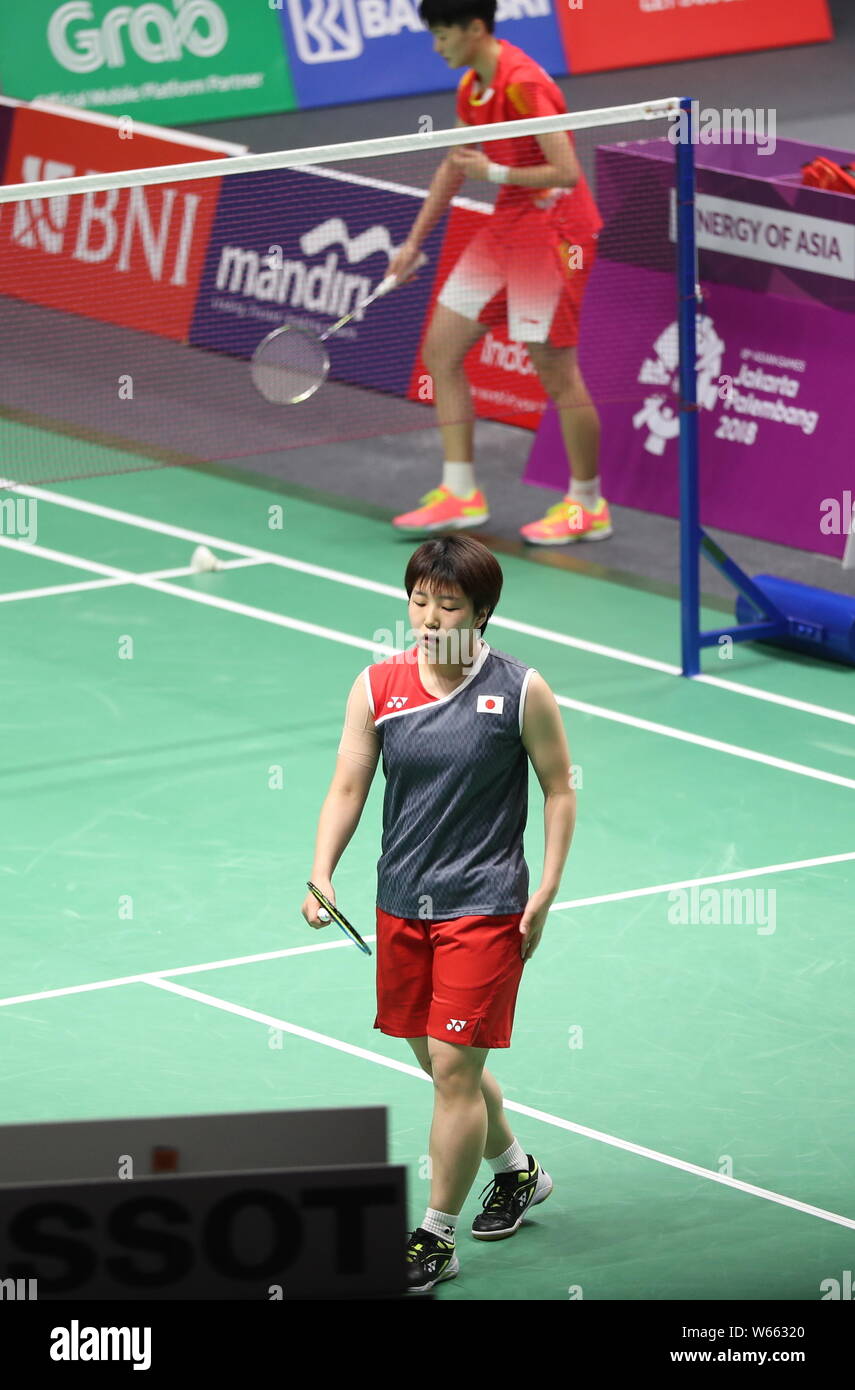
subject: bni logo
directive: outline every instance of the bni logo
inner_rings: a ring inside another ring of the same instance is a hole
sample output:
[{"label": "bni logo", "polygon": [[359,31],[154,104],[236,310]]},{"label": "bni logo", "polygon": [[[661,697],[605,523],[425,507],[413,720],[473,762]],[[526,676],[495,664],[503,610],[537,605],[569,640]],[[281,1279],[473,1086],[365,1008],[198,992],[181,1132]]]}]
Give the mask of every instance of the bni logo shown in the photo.
[{"label": "bni logo", "polygon": [[[74,228],[70,228],[70,201],[65,194],[15,203],[10,240],[18,246],[55,255],[69,255],[74,260],[91,264],[110,264],[115,271],[128,272],[144,260],[150,280],[183,287],[187,282],[187,271],[200,195],[162,186],[138,187],[77,195]],[[73,176],[79,172],[74,166],[27,154],[22,160],[20,181],[30,183]],[[99,172],[88,168],[85,173]]]}]

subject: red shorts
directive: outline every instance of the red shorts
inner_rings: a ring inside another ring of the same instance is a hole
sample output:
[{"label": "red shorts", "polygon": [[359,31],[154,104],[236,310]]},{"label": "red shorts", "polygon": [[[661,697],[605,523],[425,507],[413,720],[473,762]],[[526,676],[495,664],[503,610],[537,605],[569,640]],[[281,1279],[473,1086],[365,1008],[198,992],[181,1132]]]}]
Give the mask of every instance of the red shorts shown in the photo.
[{"label": "red shorts", "polygon": [[518,928],[524,913],[444,919],[401,918],[390,915],[377,907],[377,1013],[373,1027],[394,1037],[429,1037],[481,1048],[509,1048],[517,994],[525,963],[521,955],[523,940]]},{"label": "red shorts", "polygon": [[530,214],[524,219],[517,219],[511,229],[489,223],[479,231],[463,251],[441,290],[439,302],[465,317],[506,335],[512,341],[547,343],[555,347],[577,346],[583,294],[597,255],[597,235],[586,232],[574,238],[548,221],[545,215]]}]

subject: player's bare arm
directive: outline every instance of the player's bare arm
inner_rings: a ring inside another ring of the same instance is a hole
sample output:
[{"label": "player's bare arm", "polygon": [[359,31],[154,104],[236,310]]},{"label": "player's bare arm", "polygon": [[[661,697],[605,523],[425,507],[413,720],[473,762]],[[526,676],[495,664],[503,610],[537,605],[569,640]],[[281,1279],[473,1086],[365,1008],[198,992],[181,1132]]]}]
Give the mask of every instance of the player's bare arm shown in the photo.
[{"label": "player's bare arm", "polygon": [[[508,167],[505,182],[522,187],[541,188],[574,187],[581,175],[581,169],[565,132],[551,132],[535,138],[544,156],[544,163],[525,167]],[[453,167],[466,177],[482,181],[489,180],[490,163],[489,144],[486,152],[476,150],[469,147],[459,147],[453,150],[449,157]]]},{"label": "player's bare arm", "polygon": [[[400,282],[409,277],[418,256],[421,245],[443,214],[452,198],[458,193],[467,175],[453,163],[451,157],[459,147],[454,147],[445,157],[434,175],[428,194],[406,240],[399,248],[396,256],[391,259],[388,273],[397,275]],[[467,124],[458,118],[455,124],[459,127]]]},{"label": "player's bare arm", "polygon": [[533,766],[545,798],[545,821],[546,839],[543,877],[538,890],[552,901],[557,893],[573,834],[576,812],[576,794],[571,784],[571,765],[569,749],[560,710],[550,687],[539,673],[535,672],[530,678],[526,697],[522,736],[522,741]]}]

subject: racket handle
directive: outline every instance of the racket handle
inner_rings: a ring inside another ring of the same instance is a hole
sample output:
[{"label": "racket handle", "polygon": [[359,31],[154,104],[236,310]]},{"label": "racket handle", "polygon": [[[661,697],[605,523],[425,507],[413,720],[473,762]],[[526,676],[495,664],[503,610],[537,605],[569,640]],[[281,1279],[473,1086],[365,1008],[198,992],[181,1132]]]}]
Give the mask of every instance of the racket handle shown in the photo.
[{"label": "racket handle", "polygon": [[388,275],[380,283],[375,292],[375,297],[380,297],[386,294],[397,282],[397,276],[393,275]]},{"label": "racket handle", "polygon": [[[376,292],[378,296],[385,294],[390,289],[399,282],[397,275],[388,275],[380,284]],[[427,255],[421,251],[414,265],[410,275],[427,263],[428,259]]]}]

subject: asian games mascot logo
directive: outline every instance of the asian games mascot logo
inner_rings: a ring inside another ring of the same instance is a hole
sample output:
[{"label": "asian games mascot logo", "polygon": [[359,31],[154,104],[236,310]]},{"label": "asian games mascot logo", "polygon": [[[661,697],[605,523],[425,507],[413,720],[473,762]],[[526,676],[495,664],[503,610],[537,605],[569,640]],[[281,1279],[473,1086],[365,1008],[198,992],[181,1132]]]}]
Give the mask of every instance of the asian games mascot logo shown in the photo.
[{"label": "asian games mascot logo", "polygon": [[[696,326],[697,392],[699,406],[712,411],[719,396],[718,389],[724,345],[708,315],[698,317]],[[648,432],[644,444],[644,449],[660,458],[664,452],[666,444],[679,434],[679,415],[675,407],[668,403],[668,395],[662,392],[646,396],[642,408],[631,419],[636,430],[646,426]],[[655,358],[645,358],[637,380],[642,384],[665,387],[676,396],[679,389],[678,360],[678,329],[675,321],[659,335],[653,346]]]}]

